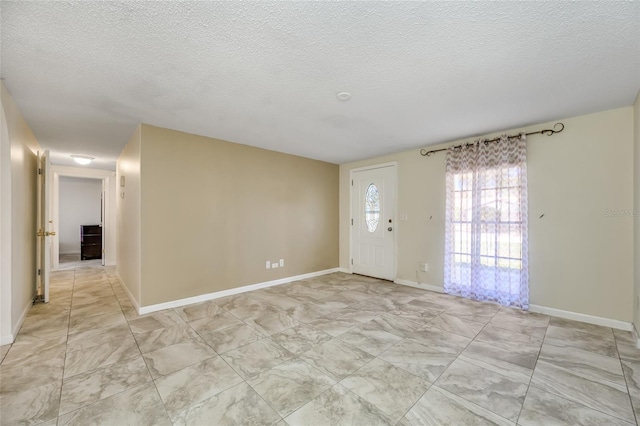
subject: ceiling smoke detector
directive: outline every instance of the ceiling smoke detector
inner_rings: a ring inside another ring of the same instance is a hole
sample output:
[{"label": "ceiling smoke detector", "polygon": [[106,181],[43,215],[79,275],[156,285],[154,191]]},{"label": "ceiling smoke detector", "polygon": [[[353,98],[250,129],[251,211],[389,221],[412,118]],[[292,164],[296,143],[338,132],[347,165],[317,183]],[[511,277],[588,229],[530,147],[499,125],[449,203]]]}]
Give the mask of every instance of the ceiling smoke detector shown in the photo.
[{"label": "ceiling smoke detector", "polygon": [[91,157],[82,155],[71,155],[71,156],[75,162],[81,165],[87,165],[91,163],[91,161],[95,158]]},{"label": "ceiling smoke detector", "polygon": [[336,96],[338,100],[342,101],[346,101],[350,100],[352,96],[351,93],[347,92],[338,92]]}]

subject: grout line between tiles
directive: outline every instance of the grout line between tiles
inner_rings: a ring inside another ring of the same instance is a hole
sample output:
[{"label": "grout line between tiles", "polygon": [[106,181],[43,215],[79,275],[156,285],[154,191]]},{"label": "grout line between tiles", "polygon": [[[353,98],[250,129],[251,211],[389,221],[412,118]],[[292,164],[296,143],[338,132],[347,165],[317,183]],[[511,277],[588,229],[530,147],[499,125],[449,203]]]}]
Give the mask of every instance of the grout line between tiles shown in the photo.
[{"label": "grout line between tiles", "polygon": [[[486,322],[481,330],[477,333],[475,337],[471,338],[469,343],[465,347],[465,348],[461,350],[451,362],[447,364],[447,365],[443,371],[433,382],[429,387],[423,394],[404,414],[402,417],[403,419],[410,410],[419,402],[420,398],[422,398],[433,386],[437,386],[437,383],[440,377],[445,374],[448,369],[462,354],[476,339],[482,332],[491,322],[491,321],[500,310],[499,308],[492,316],[490,320]],[[481,408],[499,416],[506,420],[511,422],[511,420],[505,418],[505,417],[486,408],[482,407],[476,403],[456,394],[459,397]],[[485,342],[481,342],[500,349],[501,348]],[[438,316],[436,316],[427,322],[426,328],[430,322]],[[441,331],[448,332],[453,334],[460,335],[459,334],[445,330]],[[523,403],[520,408],[520,412],[522,411],[522,407],[524,403],[524,399]],[[540,348],[537,355],[536,362],[540,352]],[[446,313],[451,307],[442,312]],[[530,376],[529,383],[532,381]],[[464,337],[469,338],[468,336],[461,336]],[[519,412],[518,417],[519,419],[520,414]],[[496,326],[493,323],[492,326]],[[442,330],[439,327],[438,330]],[[478,368],[483,368],[482,366]],[[397,342],[400,343],[401,341]],[[532,374],[533,376],[533,369]],[[526,392],[525,397],[526,399]],[[527,390],[528,393],[528,387]],[[514,330],[509,330],[512,331]]]},{"label": "grout line between tiles", "polygon": [[[272,409],[275,414],[280,418],[280,421],[284,421],[284,419],[276,409],[245,379],[241,376],[241,377],[246,385],[254,392],[255,392],[258,397],[263,400],[263,401],[268,407]],[[268,371],[270,370],[265,370]]]},{"label": "grout line between tiles", "polygon": [[622,370],[623,376],[627,390],[627,393],[636,424],[638,424],[638,416],[635,409],[631,396],[631,392],[627,378],[627,376],[620,354],[617,343],[617,338],[614,332],[614,343],[620,366]]},{"label": "grout line between tiles", "polygon": [[531,387],[531,385],[533,378],[541,352],[543,345],[544,347],[544,342],[546,339],[546,335],[549,324],[550,323],[547,323],[547,327],[545,329],[545,335],[542,340],[532,371],[532,373],[530,377],[529,382],[527,385],[527,390],[525,393],[522,405],[521,406],[516,421],[517,425],[519,421],[522,414],[522,413],[527,396]]},{"label": "grout line between tiles", "polygon": [[[542,392],[560,397],[580,406],[582,406],[594,411],[598,412],[608,417],[614,418],[621,421],[628,423],[626,420],[619,417],[603,411],[599,409],[574,400],[568,397],[557,392],[546,390],[532,384],[533,374],[532,374],[529,386],[525,398],[528,393],[530,388],[532,387]],[[536,368],[538,362],[542,347],[546,338],[546,334],[543,340],[542,345],[537,357],[536,362]],[[636,418],[635,413],[632,402],[630,400],[632,411],[634,414],[634,418]],[[630,394],[627,386],[627,393],[630,399]],[[583,379],[591,382],[591,379],[583,378]],[[573,376],[573,373],[567,372],[569,374]],[[623,371],[623,378],[624,376],[624,369]],[[626,376],[625,378],[625,384],[626,382]],[[521,416],[522,409],[520,414]],[[534,372],[535,374],[535,367]],[[636,422],[637,425],[637,419]]]},{"label": "grout line between tiles", "polygon": [[65,343],[65,349],[64,360],[62,368],[62,375],[60,385],[60,390],[58,398],[58,408],[56,418],[56,423],[58,420],[60,415],[61,405],[62,392],[64,387],[64,374],[66,367],[66,363],[68,347],[69,336],[72,306],[73,302],[73,294],[75,290],[76,278],[76,267],[74,263],[73,276],[73,282],[71,292],[71,297],[69,303],[68,317],[67,328],[67,333]]},{"label": "grout line between tiles", "polygon": [[[172,422],[167,410],[166,405],[163,400],[157,387],[157,385],[153,376],[151,373],[149,366],[146,359],[143,355],[141,350],[129,323],[129,319],[125,315],[125,320],[129,329],[132,338],[138,350],[140,356],[145,364],[147,371],[150,380],[153,385],[160,402],[161,402],[163,409],[167,419]],[[124,311],[121,304],[119,299],[116,297],[122,313],[124,317]],[[113,285],[109,280],[112,291],[113,291]],[[127,391],[130,389],[126,389],[121,392]],[[114,293],[115,296],[115,290]]]},{"label": "grout line between tiles", "polygon": [[[210,345],[204,339],[196,330],[192,328],[196,334],[203,339],[204,343],[208,345],[227,366],[239,376],[243,383],[249,387],[257,394],[259,398],[263,400],[267,406],[271,408],[276,415],[280,418],[281,421],[284,421],[283,417],[264,399],[260,393],[255,390],[243,375],[238,372],[222,355],[224,353],[219,353]],[[235,350],[240,348],[254,343],[260,340],[271,337],[269,336],[264,336],[264,334],[262,338],[257,340],[241,346],[231,350]],[[244,324],[249,327],[253,329],[252,327],[247,324],[239,318],[226,309],[222,308],[224,312],[227,312],[238,319]],[[237,385],[233,385],[223,391],[219,392],[217,395]],[[270,368],[273,368],[285,362],[284,360],[283,362],[276,365]],[[222,331],[232,327],[232,326],[223,329],[218,331]],[[262,335],[262,333],[257,330],[256,331]],[[276,341],[272,343],[277,344]]]}]

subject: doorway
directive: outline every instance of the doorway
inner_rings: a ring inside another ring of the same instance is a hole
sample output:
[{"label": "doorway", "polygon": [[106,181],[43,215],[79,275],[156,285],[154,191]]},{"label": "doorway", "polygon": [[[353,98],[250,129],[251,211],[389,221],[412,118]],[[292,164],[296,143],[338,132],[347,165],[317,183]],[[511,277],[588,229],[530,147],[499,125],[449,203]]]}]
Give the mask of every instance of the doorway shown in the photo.
[{"label": "doorway", "polygon": [[396,259],[395,249],[396,243],[395,235],[396,231],[395,209],[396,203],[396,165],[393,163],[351,170],[351,261],[353,273],[360,274],[392,281],[395,279]]},{"label": "doorway", "polygon": [[[52,265],[52,271],[75,267],[76,263],[110,266],[115,264],[115,238],[116,234],[115,223],[115,196],[116,192],[115,171],[52,165],[53,175],[52,214],[54,226],[57,236],[53,242]],[[93,254],[82,260],[82,251],[81,226],[87,226],[86,233],[91,234],[90,238],[92,246]],[[70,205],[74,209],[71,213],[65,212]],[[95,249],[101,256],[95,257]]]},{"label": "doorway", "polygon": [[74,268],[76,262],[92,261],[93,264],[102,264],[104,257],[102,252],[103,248],[102,234],[103,222],[103,184],[102,179],[94,178],[86,178],[62,176],[59,181],[58,207],[59,205],[58,236],[59,269]]}]

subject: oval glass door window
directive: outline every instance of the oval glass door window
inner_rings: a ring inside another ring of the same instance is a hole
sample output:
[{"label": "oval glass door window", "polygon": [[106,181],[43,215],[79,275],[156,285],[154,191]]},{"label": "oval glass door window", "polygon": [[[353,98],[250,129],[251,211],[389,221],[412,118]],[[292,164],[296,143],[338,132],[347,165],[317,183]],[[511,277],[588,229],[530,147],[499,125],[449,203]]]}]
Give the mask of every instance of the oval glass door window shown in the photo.
[{"label": "oval glass door window", "polygon": [[380,217],[380,198],[378,189],[375,184],[371,183],[368,187],[365,194],[365,220],[368,231],[371,233],[375,232],[378,226]]}]

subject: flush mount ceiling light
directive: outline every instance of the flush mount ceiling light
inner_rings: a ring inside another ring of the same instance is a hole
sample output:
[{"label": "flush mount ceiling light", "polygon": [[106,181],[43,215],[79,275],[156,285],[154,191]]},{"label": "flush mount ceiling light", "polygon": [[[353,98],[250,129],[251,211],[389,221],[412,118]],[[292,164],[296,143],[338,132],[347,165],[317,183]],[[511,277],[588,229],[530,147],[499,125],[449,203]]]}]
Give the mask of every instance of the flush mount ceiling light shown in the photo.
[{"label": "flush mount ceiling light", "polygon": [[342,101],[346,101],[350,100],[352,96],[351,93],[347,92],[338,92],[336,96],[338,100]]},{"label": "flush mount ceiling light", "polygon": [[91,163],[91,161],[95,158],[91,157],[82,155],[71,155],[75,162],[81,165],[87,165]]}]

